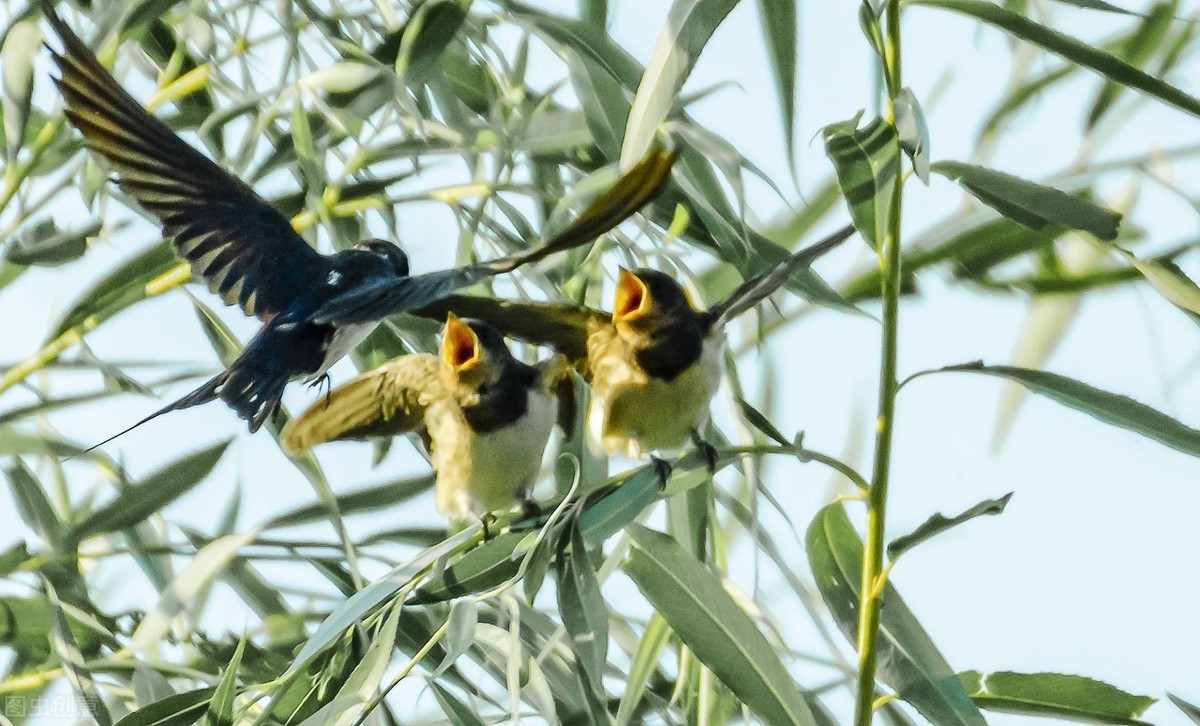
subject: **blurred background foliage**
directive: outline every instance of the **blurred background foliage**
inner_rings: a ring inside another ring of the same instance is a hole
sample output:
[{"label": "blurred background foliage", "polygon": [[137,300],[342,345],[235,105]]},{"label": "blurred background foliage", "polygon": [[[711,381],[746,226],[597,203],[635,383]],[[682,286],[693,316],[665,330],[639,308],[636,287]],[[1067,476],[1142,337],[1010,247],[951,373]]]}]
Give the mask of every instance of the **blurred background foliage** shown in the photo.
[{"label": "blurred background foliage", "polygon": [[[310,501],[247,524],[239,487],[204,530],[172,515],[169,505],[213,485],[238,424],[226,419],[216,441],[162,420],[186,455],[167,459],[149,445],[115,457],[59,432],[57,425],[86,410],[89,438],[103,438],[140,402],[211,374],[212,362],[181,361],[167,345],[147,359],[95,354],[91,344],[121,314],[182,296],[219,362],[236,356],[243,323],[188,287],[188,270],[70,129],[49,80],[38,4],[8,0],[0,43],[5,164],[0,192],[0,311],[26,317],[52,303],[4,293],[24,277],[87,270],[33,351],[0,347],[0,450],[11,503],[0,561],[0,714],[13,723],[45,721],[35,705],[55,694],[76,694],[74,718],[104,723],[495,723],[526,718],[549,723],[848,723],[859,670],[854,653],[864,546],[844,500],[866,498],[857,433],[839,454],[817,451],[773,422],[786,407],[787,355],[772,364],[760,347],[817,307],[850,320],[879,317],[885,272],[865,245],[833,284],[808,274],[732,334],[716,427],[719,472],[711,477],[698,454],[677,457],[664,487],[654,464],[597,460],[572,439],[539,490],[550,514],[484,542],[478,524],[451,535],[426,513],[408,521],[391,514],[430,489],[425,473],[364,485],[361,461],[378,463],[404,442],[352,446],[358,468],[311,457],[269,460],[311,485]],[[1200,102],[1172,84],[1193,58],[1197,20],[1175,1],[1128,9],[1101,2],[913,0],[1006,32],[1012,60],[1006,87],[974,136],[974,157],[955,162],[934,155],[921,107],[953,103],[937,84],[925,98],[902,86],[883,7],[842,3],[860,21],[875,77],[860,88],[865,115],[843,122],[855,109],[819,110],[828,164],[799,169],[798,8],[791,0],[745,0],[761,18],[761,35],[725,40],[764,57],[775,90],[783,174],[768,174],[727,139],[693,119],[692,106],[727,91],[728,78],[688,82],[692,67],[737,0],[675,0],[651,55],[639,59],[612,37],[606,0],[532,5],[514,0],[394,2],[64,2],[59,10],[131,92],[176,130],[266,195],[316,247],[337,250],[370,235],[437,247],[446,265],[506,253],[544,238],[663,135],[682,152],[670,187],[641,216],[602,240],[496,283],[496,293],[604,305],[617,263],[666,268],[708,302],[850,216],[868,242],[884,248],[898,183],[953,178],[970,194],[942,200],[935,222],[902,240],[898,296],[913,300],[929,282],[1027,305],[1027,322],[1008,366],[957,366],[1009,379],[994,434],[1003,441],[1027,389],[1191,455],[1200,454],[1200,433],[1154,409],[1042,369],[1087,296],[1143,285],[1200,321],[1200,292],[1179,267],[1196,242],[1151,240],[1135,206],[1144,184],[1182,196],[1168,170],[1200,148],[1157,148],[1151,128],[1143,153],[1116,159],[1101,153],[1145,104],[1164,103],[1196,116]],[[1011,712],[1100,723],[1138,723],[1154,701],[1077,674],[982,673],[949,663],[889,583],[877,638],[880,721],[983,724],[983,712]],[[1099,73],[1071,165],[1034,182],[1006,175],[997,150],[1022,112],[1082,74]],[[380,327],[352,356],[360,371],[410,350],[431,350],[437,326],[402,316]],[[821,509],[795,511],[780,502],[771,462],[784,457],[834,472]],[[1004,511],[1007,495],[928,522],[887,546],[888,561],[959,523]],[[1091,47],[1056,24],[1061,4],[1108,15],[1113,34]],[[431,203],[447,214],[414,235],[404,216]],[[764,221],[747,204],[747,184],[781,213]],[[810,639],[789,639],[793,619],[806,621]],[[1200,711],[1173,696],[1179,714],[1200,722]],[[782,585],[769,592],[759,587],[760,568]],[[192,325],[163,315],[157,325]]]}]

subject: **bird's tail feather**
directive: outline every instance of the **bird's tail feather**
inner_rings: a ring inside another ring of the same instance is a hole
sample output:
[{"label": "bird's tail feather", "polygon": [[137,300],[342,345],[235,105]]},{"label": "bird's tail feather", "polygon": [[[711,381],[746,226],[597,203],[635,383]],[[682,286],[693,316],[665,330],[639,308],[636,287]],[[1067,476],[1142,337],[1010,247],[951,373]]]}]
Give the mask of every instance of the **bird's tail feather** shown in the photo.
[{"label": "bird's tail feather", "polygon": [[255,432],[278,410],[283,392],[290,378],[286,373],[282,374],[252,366],[241,366],[237,360],[223,375],[224,379],[216,389],[215,394],[236,411],[240,418],[249,421],[249,432]]},{"label": "bird's tail feather", "polygon": [[277,411],[283,391],[289,379],[286,374],[280,375],[243,366],[237,361],[232,366],[181,398],[163,407],[121,431],[90,447],[81,453],[88,453],[168,412],[182,410],[207,403],[220,398],[238,413],[239,417],[249,421],[249,430],[254,433]]},{"label": "bird's tail feather", "polygon": [[130,426],[81,452],[86,454],[110,442],[152,420],[166,413],[177,410],[181,410],[206,403],[213,400],[217,397],[216,391],[228,373],[222,372],[185,396],[161,408]]}]

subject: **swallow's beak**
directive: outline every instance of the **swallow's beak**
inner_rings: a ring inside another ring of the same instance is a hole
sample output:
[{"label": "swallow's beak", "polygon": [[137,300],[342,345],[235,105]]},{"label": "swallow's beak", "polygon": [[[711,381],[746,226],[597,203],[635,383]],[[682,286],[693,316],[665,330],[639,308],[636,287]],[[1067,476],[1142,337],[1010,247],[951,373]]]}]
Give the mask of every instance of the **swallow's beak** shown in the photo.
[{"label": "swallow's beak", "polygon": [[633,272],[623,267],[620,270],[615,296],[612,317],[614,323],[624,321],[631,321],[646,314],[652,305],[648,286]]},{"label": "swallow's beak", "polygon": [[457,372],[464,372],[473,368],[480,362],[482,357],[478,339],[471,327],[462,321],[452,313],[449,312],[443,333],[442,350],[442,359]]}]

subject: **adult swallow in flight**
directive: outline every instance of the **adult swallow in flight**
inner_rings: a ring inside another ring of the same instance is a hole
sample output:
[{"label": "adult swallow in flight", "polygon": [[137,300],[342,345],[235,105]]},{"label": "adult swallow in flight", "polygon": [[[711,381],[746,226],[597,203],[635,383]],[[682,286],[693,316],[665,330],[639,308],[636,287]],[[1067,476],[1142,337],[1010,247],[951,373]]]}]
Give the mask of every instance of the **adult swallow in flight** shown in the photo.
[{"label": "adult swallow in flight", "polygon": [[409,433],[420,435],[436,473],[435,502],[439,511],[453,520],[512,507],[535,480],[555,421],[567,432],[575,418],[570,364],[561,355],[532,366],[513,358],[500,332],[481,321],[461,320],[450,313],[444,327],[440,357],[431,353],[400,356],[338,387],[287,424],[281,437],[286,450],[298,452],[327,441],[386,437]]},{"label": "adult swallow in flight", "polygon": [[315,251],[294,231],[288,220],[252,189],[184,141],[127,93],[46,2],[45,15],[63,42],[62,54],[50,49],[62,75],[56,82],[67,103],[66,115],[83,136],[86,144],[117,171],[117,184],[157,219],[195,275],[224,300],[265,323],[229,368],[185,396],[150,415],[100,445],[164,413],[222,399],[255,431],[277,410],[286,383],[296,379],[321,380],[328,369],[374,329],[379,317],[347,323],[317,319],[315,314],[335,302],[381,300],[392,313],[428,303],[454,291],[596,238],[628,217],[656,195],[669,176],[675,153],[656,148],[558,235],[523,252],[472,265],[410,277],[407,257],[397,244],[373,238],[328,256]]},{"label": "adult swallow in flight", "polygon": [[726,324],[776,291],[792,274],[808,266],[849,237],[855,229],[849,225],[760,274],[747,279],[732,294],[706,310],[698,310],[678,282],[669,275],[651,269],[621,270],[611,313],[565,303],[524,302],[451,295],[415,312],[424,316],[441,316],[449,312],[486,321],[508,336],[541,345],[549,345],[568,358],[591,384],[591,402],[587,418],[589,442],[607,453],[620,453],[637,458],[656,450],[681,448],[707,422],[709,403],[720,378],[720,353]]}]

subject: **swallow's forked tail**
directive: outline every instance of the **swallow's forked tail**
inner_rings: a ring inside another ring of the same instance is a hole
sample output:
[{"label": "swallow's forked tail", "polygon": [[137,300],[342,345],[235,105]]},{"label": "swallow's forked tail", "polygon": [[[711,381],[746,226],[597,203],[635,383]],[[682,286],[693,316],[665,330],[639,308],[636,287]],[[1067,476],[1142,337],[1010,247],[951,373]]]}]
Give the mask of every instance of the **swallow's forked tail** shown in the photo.
[{"label": "swallow's forked tail", "polygon": [[225,371],[214,377],[198,388],[181,398],[163,407],[123,430],[84,450],[80,453],[86,454],[116,439],[150,421],[166,413],[177,410],[181,410],[206,403],[216,398],[216,390],[229,372]]},{"label": "swallow's forked tail", "polygon": [[250,369],[239,359],[229,368],[186,395],[151,414],[125,429],[90,447],[80,453],[88,453],[166,413],[198,406],[220,398],[236,411],[239,417],[248,421],[250,431],[255,433],[277,410],[285,387],[289,379],[287,375],[278,375],[273,372]]}]

